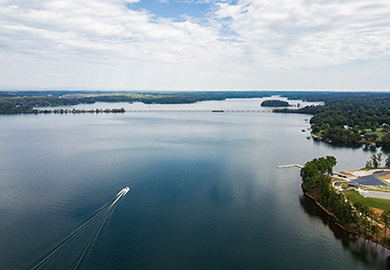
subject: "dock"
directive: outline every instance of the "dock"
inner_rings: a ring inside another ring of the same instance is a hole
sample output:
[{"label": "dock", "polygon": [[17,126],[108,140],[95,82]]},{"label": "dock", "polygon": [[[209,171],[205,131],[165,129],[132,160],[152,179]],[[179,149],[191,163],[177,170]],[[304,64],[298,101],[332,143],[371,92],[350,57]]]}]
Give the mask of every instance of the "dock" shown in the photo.
[{"label": "dock", "polygon": [[298,164],[291,164],[289,165],[285,165],[277,166],[278,169],[281,169],[294,167],[303,168],[303,166]]}]

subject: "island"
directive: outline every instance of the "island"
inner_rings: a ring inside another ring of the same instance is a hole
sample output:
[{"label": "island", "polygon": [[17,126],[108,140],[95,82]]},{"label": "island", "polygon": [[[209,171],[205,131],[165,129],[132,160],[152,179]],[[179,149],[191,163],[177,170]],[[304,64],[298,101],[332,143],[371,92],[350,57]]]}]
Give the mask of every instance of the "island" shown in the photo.
[{"label": "island", "polygon": [[263,107],[288,107],[290,106],[288,102],[280,100],[266,100],[261,103],[262,108]]}]

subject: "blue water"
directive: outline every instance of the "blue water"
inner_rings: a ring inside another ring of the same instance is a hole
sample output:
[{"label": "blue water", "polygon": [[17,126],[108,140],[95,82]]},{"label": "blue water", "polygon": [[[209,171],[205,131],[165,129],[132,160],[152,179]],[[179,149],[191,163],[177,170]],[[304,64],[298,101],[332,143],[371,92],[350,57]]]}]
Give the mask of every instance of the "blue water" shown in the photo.
[{"label": "blue water", "polygon": [[[155,113],[39,115],[0,116],[0,269],[30,269],[54,250],[73,232],[92,217],[124,187],[128,186],[132,189],[118,204],[97,238],[86,253],[78,269],[386,269],[388,252],[366,241],[350,237],[334,227],[316,206],[302,195],[298,168],[280,170],[275,166],[296,163],[302,164],[315,157],[334,155],[338,162],[336,170],[361,168],[373,153],[362,148],[352,148],[307,140],[308,115],[290,115],[267,113],[204,113],[187,112]],[[251,107],[256,100],[236,100],[238,108]],[[233,107],[235,100],[229,100],[229,108]]]}]

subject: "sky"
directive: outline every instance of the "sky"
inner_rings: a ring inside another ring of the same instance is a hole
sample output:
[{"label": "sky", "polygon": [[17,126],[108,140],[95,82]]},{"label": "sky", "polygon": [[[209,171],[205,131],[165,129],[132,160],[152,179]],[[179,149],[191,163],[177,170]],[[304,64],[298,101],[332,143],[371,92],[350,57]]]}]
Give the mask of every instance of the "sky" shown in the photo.
[{"label": "sky", "polygon": [[0,90],[217,90],[372,90],[377,91],[390,90],[390,0],[190,0],[0,0]]}]

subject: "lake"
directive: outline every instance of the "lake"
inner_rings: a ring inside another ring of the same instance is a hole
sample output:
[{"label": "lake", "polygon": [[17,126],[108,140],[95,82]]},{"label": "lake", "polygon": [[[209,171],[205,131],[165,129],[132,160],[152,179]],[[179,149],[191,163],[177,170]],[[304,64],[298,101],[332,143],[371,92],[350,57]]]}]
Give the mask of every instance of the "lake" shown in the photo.
[{"label": "lake", "polygon": [[[389,252],[367,241],[349,236],[334,226],[312,202],[303,196],[298,168],[277,169],[278,165],[304,163],[316,157],[332,155],[337,158],[336,171],[362,168],[374,152],[358,147],[323,143],[308,139],[309,115],[277,114],[264,111],[255,113],[169,112],[130,112],[115,114],[62,114],[0,116],[0,269],[32,269],[54,253],[53,262],[47,262],[46,269],[63,269],[68,262],[77,261],[78,269],[352,269],[387,269]],[[129,110],[160,109],[265,109],[258,106],[263,99],[233,99],[182,105],[106,104],[79,105],[70,108],[125,108]],[[131,190],[110,208],[117,193],[128,186]],[[55,250],[62,246],[68,250],[62,253]]]}]

